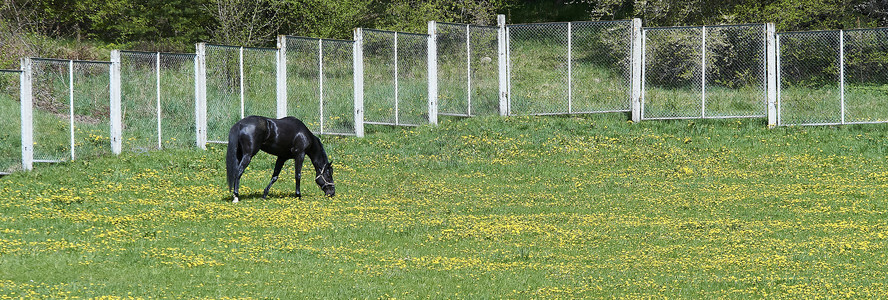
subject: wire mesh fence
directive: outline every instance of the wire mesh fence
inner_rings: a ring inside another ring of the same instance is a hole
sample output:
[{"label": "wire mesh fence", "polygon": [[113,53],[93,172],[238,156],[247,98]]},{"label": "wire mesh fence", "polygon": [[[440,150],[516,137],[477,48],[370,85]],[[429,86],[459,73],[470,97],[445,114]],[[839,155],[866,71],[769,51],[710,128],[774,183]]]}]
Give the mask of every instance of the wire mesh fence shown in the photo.
[{"label": "wire mesh fence", "polygon": [[438,82],[438,99],[437,103],[439,115],[470,116],[499,114],[499,99],[497,50],[498,36],[496,27],[477,26],[464,24],[442,23],[435,23]]},{"label": "wire mesh fence", "polygon": [[196,138],[195,107],[195,77],[194,54],[181,54],[122,51],[120,54],[121,74],[122,138],[122,147],[124,151],[133,151],[137,152],[167,148],[181,148],[195,145]]},{"label": "wire mesh fence", "polygon": [[888,29],[854,30],[844,31],[844,86],[844,123],[863,123],[888,122],[888,80]]},{"label": "wire mesh fence", "polygon": [[20,92],[20,81],[21,71],[11,70],[0,70],[0,117],[6,122],[0,122],[0,174],[8,174],[22,169],[21,158],[21,141],[19,96]]},{"label": "wire mesh fence", "polygon": [[888,122],[888,109],[884,106],[888,93],[888,29],[874,29],[779,33],[780,62],[779,125],[828,125]]},{"label": "wire mesh fence", "polygon": [[764,117],[767,109],[767,94],[766,33],[764,24],[660,28],[644,28],[643,119]]},{"label": "wire mesh fence", "polygon": [[541,24],[511,25],[507,27],[509,66],[509,89],[510,93],[509,114],[521,115],[566,113],[570,113],[569,94],[569,31],[569,23],[548,23]]},{"label": "wire mesh fence", "polygon": [[[883,104],[888,95],[888,29],[780,33],[775,50],[773,28],[763,24],[640,29],[640,20],[506,25],[502,19],[499,28],[447,23],[430,23],[431,42],[428,35],[365,29],[355,31],[360,42],[296,37],[283,37],[284,53],[278,49],[199,44],[197,54],[177,54],[122,51],[109,62],[44,59],[23,59],[23,71],[0,71],[0,106],[6,119],[29,119],[23,128],[9,121],[0,137],[0,172],[11,172],[24,165],[27,151],[34,162],[56,162],[120,151],[118,140],[127,152],[202,145],[203,141],[226,143],[229,126],[246,115],[295,115],[318,134],[363,135],[363,123],[413,126],[435,121],[437,115],[469,116],[503,114],[533,115],[631,111],[644,119],[760,117],[767,115],[779,125],[846,124],[888,122],[888,111]],[[27,98],[30,106],[15,110],[15,97]],[[20,77],[29,79],[21,82],[21,95],[15,90]],[[121,106],[117,111],[116,92],[120,92]],[[769,110],[770,100],[776,98],[776,108]],[[120,81],[115,72],[119,60]]]},{"label": "wire mesh fence", "polygon": [[428,86],[428,35],[365,29],[362,29],[363,77],[364,123],[373,124],[413,126],[429,123]]},{"label": "wire mesh fence", "polygon": [[784,33],[778,35],[780,64],[779,113],[778,117],[780,125],[833,124],[842,123],[842,110],[841,67],[840,46],[841,40],[839,31],[819,31],[817,32],[806,32]]},{"label": "wire mesh fence", "polygon": [[574,22],[512,25],[507,26],[508,35],[510,114],[526,115],[545,114],[566,114],[627,111],[631,110],[632,21]]},{"label": "wire mesh fence", "polygon": [[572,36],[571,40],[573,44],[571,58],[572,94],[572,113],[582,113],[620,111],[629,111],[631,107],[630,99],[631,93],[632,67],[632,20],[608,22],[572,22]]},{"label": "wire mesh fence", "polygon": [[38,59],[31,59],[33,108],[33,162],[57,162],[111,153],[110,140],[110,62],[103,62]]},{"label": "wire mesh fence", "polygon": [[269,48],[254,48],[219,45],[205,45],[206,82],[206,121],[207,141],[213,143],[227,143],[228,131],[232,125],[245,116],[256,115],[271,117],[276,116],[277,109],[276,94],[276,79],[277,49]]},{"label": "wire mesh fence", "polygon": [[319,39],[287,36],[285,40],[286,44],[287,80],[287,114],[299,118],[316,134],[338,134],[355,135],[355,123],[353,53],[353,41]]}]

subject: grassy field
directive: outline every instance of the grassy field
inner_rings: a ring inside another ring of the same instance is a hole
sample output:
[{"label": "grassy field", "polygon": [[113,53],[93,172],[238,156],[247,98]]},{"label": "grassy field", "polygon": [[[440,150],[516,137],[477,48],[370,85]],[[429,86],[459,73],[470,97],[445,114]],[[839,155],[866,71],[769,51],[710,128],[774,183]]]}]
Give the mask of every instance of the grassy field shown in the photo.
[{"label": "grassy field", "polygon": [[244,177],[241,204],[231,204],[224,181],[223,145],[209,145],[206,151],[183,149],[120,155],[47,166],[0,178],[0,298],[123,297],[148,298],[543,298],[607,297],[634,298],[814,298],[879,297],[888,293],[886,201],[888,186],[888,147],[886,125],[765,129],[764,120],[628,122],[623,114],[582,117],[491,117],[443,120],[442,125],[402,129],[370,127],[366,138],[322,137],[336,167],[337,197],[327,199],[311,181],[313,173],[306,168],[302,199],[293,199],[293,167],[288,167],[266,201],[259,196],[270,175],[273,159],[265,153],[256,158]]}]

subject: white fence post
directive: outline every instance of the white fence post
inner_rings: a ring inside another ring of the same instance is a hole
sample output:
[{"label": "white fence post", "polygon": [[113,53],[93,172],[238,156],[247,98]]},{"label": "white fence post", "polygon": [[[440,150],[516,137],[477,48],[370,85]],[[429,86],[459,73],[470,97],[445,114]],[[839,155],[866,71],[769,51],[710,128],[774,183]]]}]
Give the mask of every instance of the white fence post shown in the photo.
[{"label": "white fence post", "polygon": [[498,36],[497,40],[498,44],[498,68],[499,90],[499,111],[501,116],[505,116],[508,115],[508,100],[509,96],[508,91],[508,79],[507,58],[506,51],[507,47],[506,30],[506,22],[505,15],[499,14],[501,15],[497,15],[498,31]]},{"label": "white fence post", "polygon": [[840,75],[840,90],[841,112],[841,124],[846,124],[845,117],[846,113],[845,102],[845,68],[844,37],[844,30],[839,30],[839,53]]},{"label": "white fence post", "polygon": [[467,24],[465,25],[466,31],[466,86],[467,108],[466,112],[467,116],[472,116],[472,68],[471,33],[471,25]]},{"label": "white fence post", "polygon": [[631,116],[632,121],[637,123],[641,121],[641,110],[642,84],[643,78],[642,73],[643,63],[642,54],[644,50],[642,40],[642,23],[641,19],[635,18],[632,23],[631,52],[631,92],[630,96]]},{"label": "white fence post", "polygon": [[323,43],[323,39],[318,39],[318,84],[319,106],[319,132],[322,133],[324,132],[324,83],[324,58]]},{"label": "white fence post", "polygon": [[239,56],[238,60],[239,72],[239,79],[240,101],[240,118],[242,119],[246,117],[245,112],[245,86],[244,73],[245,75],[244,68],[244,46],[240,46],[238,54]]},{"label": "white fence post", "polygon": [[161,62],[162,56],[160,52],[156,53],[155,67],[156,101],[156,114],[157,118],[156,122],[157,126],[157,145],[158,149],[162,149],[162,140],[163,136],[162,125],[161,84]]},{"label": "white fence post", "polygon": [[195,109],[196,141],[196,146],[202,149],[206,149],[207,139],[207,129],[206,116],[207,112],[206,101],[206,50],[205,43],[198,43],[196,46],[195,69]]},{"label": "white fence post", "polygon": [[775,29],[775,23],[767,23],[765,27],[766,66],[767,82],[767,103],[768,127],[772,128],[778,125],[778,108],[777,104],[778,100],[778,83],[779,78],[777,70],[778,66],[777,59],[777,47]]},{"label": "white fence post", "polygon": [[33,75],[31,58],[21,58],[21,64],[20,85],[20,111],[21,127],[22,168],[27,171],[33,170],[33,154],[34,150],[33,133],[33,104],[32,81]]},{"label": "white fence post", "polygon": [[706,71],[707,67],[706,62],[706,26],[702,26],[701,35],[701,98],[701,118],[706,118]]},{"label": "white fence post", "polygon": [[573,61],[572,50],[572,22],[567,22],[567,58],[568,80],[568,112],[569,114],[573,112],[572,107],[573,77],[572,70]]},{"label": "white fence post", "polygon": [[71,161],[75,160],[75,134],[74,111],[74,60],[68,60],[68,94],[69,110],[68,114],[69,128],[69,137],[70,159]]},{"label": "white fence post", "polygon": [[276,63],[276,118],[282,118],[287,116],[287,57],[286,36],[280,35],[277,42],[278,52]]},{"label": "white fence post", "polygon": [[121,104],[121,59],[119,50],[112,50],[110,56],[111,63],[110,68],[110,122],[110,138],[112,153],[118,155],[121,153],[122,147],[122,127]]},{"label": "white fence post", "polygon": [[428,85],[428,113],[429,123],[437,125],[438,123],[438,88],[437,65],[437,46],[436,21],[428,21],[427,61]]},{"label": "white fence post", "polygon": [[364,79],[363,56],[363,36],[361,28],[356,28],[353,33],[353,37],[354,41],[353,46],[353,73],[354,109],[355,131],[357,137],[364,137]]}]

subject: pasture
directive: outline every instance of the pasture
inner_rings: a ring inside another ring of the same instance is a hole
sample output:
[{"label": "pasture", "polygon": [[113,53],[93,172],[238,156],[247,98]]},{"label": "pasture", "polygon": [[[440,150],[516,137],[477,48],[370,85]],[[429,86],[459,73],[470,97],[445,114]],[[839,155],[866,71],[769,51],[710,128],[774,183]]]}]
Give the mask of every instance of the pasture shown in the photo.
[{"label": "pasture", "polygon": [[0,298],[122,297],[145,298],[594,298],[877,298],[888,294],[888,270],[885,265],[888,242],[888,143],[885,125],[766,129],[764,120],[694,120],[630,123],[622,113],[577,117],[487,117],[442,120],[441,125],[410,128],[369,127],[367,138],[321,137],[334,164],[337,196],[325,199],[306,168],[302,199],[293,199],[293,166],[286,167],[267,200],[260,199],[275,159],[264,153],[257,156],[242,178],[241,203],[232,204],[225,184],[224,145],[208,145],[209,150],[182,149],[122,154],[41,167],[0,178]]}]

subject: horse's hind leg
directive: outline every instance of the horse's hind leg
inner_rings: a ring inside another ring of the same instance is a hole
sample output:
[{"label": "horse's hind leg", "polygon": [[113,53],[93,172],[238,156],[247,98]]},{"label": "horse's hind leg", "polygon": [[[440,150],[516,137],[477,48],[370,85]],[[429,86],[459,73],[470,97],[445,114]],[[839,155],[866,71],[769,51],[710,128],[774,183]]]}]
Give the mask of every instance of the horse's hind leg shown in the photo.
[{"label": "horse's hind leg", "polygon": [[245,170],[249,164],[252,156],[248,154],[246,154],[241,157],[240,163],[237,167],[237,174],[234,182],[233,197],[232,203],[239,203],[239,191],[240,179]]},{"label": "horse's hind leg", "polygon": [[275,166],[270,183],[267,186],[264,191],[262,199],[266,198],[273,183],[275,183],[277,180],[282,168],[287,160],[287,158],[282,157],[278,157]]}]

